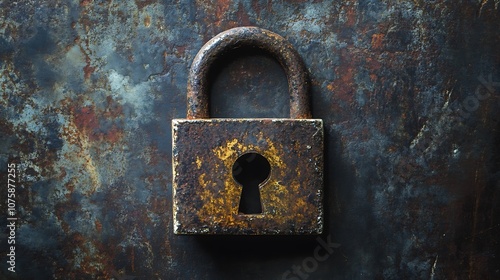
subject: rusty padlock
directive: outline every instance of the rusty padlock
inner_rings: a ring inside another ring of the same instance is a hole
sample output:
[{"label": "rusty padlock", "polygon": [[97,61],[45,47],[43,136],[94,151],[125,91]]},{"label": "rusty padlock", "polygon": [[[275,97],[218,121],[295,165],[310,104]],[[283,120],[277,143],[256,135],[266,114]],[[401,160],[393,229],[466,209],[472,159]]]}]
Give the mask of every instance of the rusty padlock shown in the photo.
[{"label": "rusty padlock", "polygon": [[[311,119],[306,71],[300,57],[291,44],[282,37],[270,31],[255,27],[239,27],[222,32],[205,44],[195,57],[189,73],[187,91],[187,118],[172,120],[173,152],[172,156],[173,170],[173,212],[174,234],[250,234],[254,235],[295,234],[321,234],[323,227],[323,123],[321,119]],[[290,105],[290,119],[213,119],[209,118],[208,91],[208,71],[213,62],[228,51],[246,46],[260,49],[276,58],[285,71],[289,83]]]}]

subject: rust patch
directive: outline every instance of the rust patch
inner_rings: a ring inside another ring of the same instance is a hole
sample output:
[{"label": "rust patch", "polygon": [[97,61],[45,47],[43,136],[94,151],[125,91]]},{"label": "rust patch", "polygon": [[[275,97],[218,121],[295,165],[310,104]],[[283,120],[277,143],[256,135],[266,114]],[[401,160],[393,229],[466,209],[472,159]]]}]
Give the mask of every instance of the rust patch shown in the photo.
[{"label": "rust patch", "polygon": [[100,139],[101,140],[103,140],[107,142],[114,143],[120,141],[123,137],[123,130],[122,130],[115,125],[113,125],[111,129],[100,134],[99,133]]},{"label": "rust patch", "polygon": [[[78,36],[74,39],[74,43],[78,45],[81,51],[85,58],[86,65],[83,68],[84,76],[85,80],[88,80],[93,73],[95,72],[96,68],[97,67],[92,66],[91,63],[91,59],[89,55],[89,52],[82,46],[82,42],[80,37]],[[86,29],[88,29],[91,23],[84,20],[83,21],[83,25],[84,25]],[[89,43],[88,39],[84,41],[87,47]]]},{"label": "rust patch", "polygon": [[236,13],[240,21],[235,23],[235,26],[247,26],[252,25],[252,23],[248,13],[244,8],[242,3],[240,2],[238,5],[238,9]]},{"label": "rust patch", "polygon": [[[123,138],[123,130],[121,126],[121,121],[116,122],[123,116],[122,106],[117,103],[109,96],[107,98],[107,105],[104,110],[97,110],[95,106],[89,105],[81,108],[75,104],[71,105],[69,109],[71,113],[75,127],[85,135],[89,141],[105,141],[111,143],[115,143],[119,141]],[[70,128],[64,128],[70,138],[74,138],[71,132],[67,131]]]},{"label": "rust patch", "polygon": [[87,65],[85,65],[83,69],[84,71],[84,77],[86,80],[90,78],[91,74],[94,72],[96,68],[90,65],[90,61],[87,61]]},{"label": "rust patch", "polygon": [[339,78],[334,81],[327,86],[327,89],[333,92],[338,99],[347,103],[350,104],[353,102],[354,95],[353,93],[355,89],[354,84],[355,86],[354,75],[354,67],[347,63],[343,64],[336,69],[336,72]]},{"label": "rust patch", "polygon": [[[94,108],[91,106],[87,106],[80,109],[75,109],[74,120],[75,124],[79,129],[84,131],[91,132],[95,130],[99,127],[98,120],[95,113]],[[90,133],[89,137],[92,137],[92,133]]]},{"label": "rust patch", "polygon": [[100,233],[102,232],[102,224],[97,220],[95,220],[95,227],[97,232]]},{"label": "rust patch", "polygon": [[135,0],[135,3],[138,9],[141,10],[145,7],[155,3],[157,1],[153,0]]},{"label": "rust patch", "polygon": [[80,2],[80,6],[84,7],[87,6],[92,3],[92,0],[81,0]]},{"label": "rust patch", "polygon": [[350,5],[346,5],[343,7],[343,11],[345,12],[346,21],[345,22],[345,27],[354,27],[357,21],[357,5],[352,4]]},{"label": "rust patch", "polygon": [[230,7],[230,5],[232,1],[226,0],[220,0],[216,2],[215,19],[215,24],[219,27],[224,19],[224,17],[227,13]]},{"label": "rust patch", "polygon": [[[206,120],[173,120],[173,153],[174,231],[179,234],[318,234],[322,232],[323,224],[322,190],[323,182],[323,126],[321,120],[261,119],[210,119]],[[238,209],[242,188],[233,178],[232,167],[237,158],[248,152],[256,152],[265,157],[271,165],[271,175],[259,188],[263,209],[262,214],[254,214],[248,215],[239,213]]]},{"label": "rust patch", "polygon": [[383,46],[383,42],[385,35],[383,34],[374,34],[372,35],[371,46],[373,50],[381,50]]}]

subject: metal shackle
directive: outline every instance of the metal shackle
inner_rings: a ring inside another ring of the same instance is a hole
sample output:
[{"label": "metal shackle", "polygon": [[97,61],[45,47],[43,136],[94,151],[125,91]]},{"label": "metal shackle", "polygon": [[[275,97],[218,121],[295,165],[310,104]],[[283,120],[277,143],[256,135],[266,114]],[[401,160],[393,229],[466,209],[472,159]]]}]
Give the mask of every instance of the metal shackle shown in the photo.
[{"label": "metal shackle", "polygon": [[209,84],[208,80],[210,67],[221,55],[228,51],[234,50],[243,47],[255,47],[269,54],[277,60],[284,70],[287,77],[290,97],[290,118],[295,119],[306,119],[311,118],[311,114],[309,104],[308,83],[307,74],[305,67],[298,53],[288,41],[281,36],[268,30],[256,27],[236,27],[223,32],[217,35],[206,43],[200,50],[195,57],[193,61],[189,72],[187,90],[187,119],[192,119],[209,118]]}]

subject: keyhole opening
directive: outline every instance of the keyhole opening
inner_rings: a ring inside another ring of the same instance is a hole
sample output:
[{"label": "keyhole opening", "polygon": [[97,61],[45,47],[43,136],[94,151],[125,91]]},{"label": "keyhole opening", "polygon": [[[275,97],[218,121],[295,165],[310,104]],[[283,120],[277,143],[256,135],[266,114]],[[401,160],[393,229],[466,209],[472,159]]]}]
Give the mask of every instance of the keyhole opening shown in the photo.
[{"label": "keyhole opening", "polygon": [[242,191],[238,210],[239,214],[262,214],[262,207],[259,186],[269,178],[271,167],[269,161],[263,156],[254,152],[244,154],[237,159],[234,164],[232,170],[233,177],[237,183],[242,186]]}]

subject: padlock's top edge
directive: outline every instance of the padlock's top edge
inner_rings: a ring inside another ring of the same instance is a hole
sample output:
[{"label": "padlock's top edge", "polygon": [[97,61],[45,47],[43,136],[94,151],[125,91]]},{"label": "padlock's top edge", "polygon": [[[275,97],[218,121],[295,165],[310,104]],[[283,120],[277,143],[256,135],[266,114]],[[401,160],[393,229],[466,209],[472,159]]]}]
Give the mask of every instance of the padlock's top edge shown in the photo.
[{"label": "padlock's top edge", "polygon": [[266,231],[246,229],[238,230],[233,229],[224,231],[218,230],[190,230],[176,229],[174,232],[175,235],[188,236],[269,236],[267,237],[274,236],[316,236],[324,234],[322,229],[317,229],[302,231],[281,230],[277,231],[270,230]]}]

